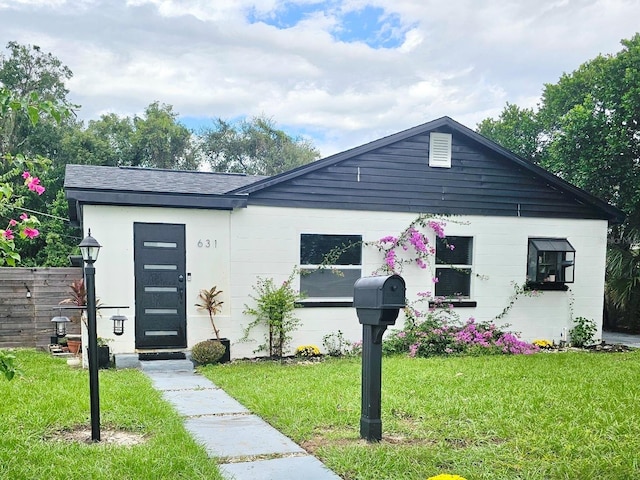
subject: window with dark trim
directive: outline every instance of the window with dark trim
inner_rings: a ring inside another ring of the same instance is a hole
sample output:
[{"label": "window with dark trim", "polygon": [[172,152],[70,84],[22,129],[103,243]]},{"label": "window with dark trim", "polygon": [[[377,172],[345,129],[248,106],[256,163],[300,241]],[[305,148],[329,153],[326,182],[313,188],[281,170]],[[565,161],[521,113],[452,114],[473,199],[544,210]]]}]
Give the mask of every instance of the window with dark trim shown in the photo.
[{"label": "window with dark trim", "polygon": [[574,279],[575,255],[575,249],[566,238],[530,238],[528,245],[527,278],[527,283],[536,286],[542,286],[563,285],[566,283],[573,283]]},{"label": "window with dark trim", "polygon": [[448,236],[448,237],[436,239],[436,277],[438,280],[435,286],[435,296],[442,297],[469,298],[471,293],[471,279],[473,248],[473,237],[459,236]]},{"label": "window with dark trim", "polygon": [[353,288],[355,281],[361,277],[362,251],[362,235],[310,234],[301,234],[300,241],[300,291],[305,294],[307,299],[346,300],[353,300]]}]

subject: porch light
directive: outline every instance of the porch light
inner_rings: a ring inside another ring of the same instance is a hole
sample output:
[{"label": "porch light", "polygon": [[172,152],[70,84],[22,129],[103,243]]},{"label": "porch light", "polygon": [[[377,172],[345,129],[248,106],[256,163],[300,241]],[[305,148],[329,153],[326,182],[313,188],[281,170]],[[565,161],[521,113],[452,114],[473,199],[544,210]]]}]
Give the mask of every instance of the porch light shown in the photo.
[{"label": "porch light", "polygon": [[91,236],[91,232],[89,228],[88,235],[83,239],[79,245],[82,255],[84,261],[89,264],[93,264],[97,259],[98,255],[101,245]]},{"label": "porch light", "polygon": [[113,322],[113,331],[114,335],[119,336],[121,336],[124,332],[124,323],[127,319],[128,320],[126,316],[122,315],[114,315],[110,317]]},{"label": "porch light", "polygon": [[54,331],[56,337],[61,338],[66,336],[66,324],[70,322],[69,318],[60,314],[59,316],[55,316],[50,320],[55,324]]}]

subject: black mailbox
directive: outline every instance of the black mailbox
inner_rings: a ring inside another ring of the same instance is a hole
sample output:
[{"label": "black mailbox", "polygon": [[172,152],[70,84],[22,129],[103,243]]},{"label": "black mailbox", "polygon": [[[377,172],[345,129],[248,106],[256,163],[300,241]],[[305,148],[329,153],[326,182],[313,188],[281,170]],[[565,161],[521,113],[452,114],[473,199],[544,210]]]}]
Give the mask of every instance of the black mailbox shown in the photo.
[{"label": "black mailbox", "polygon": [[406,306],[405,300],[406,290],[404,279],[398,275],[364,277],[357,280],[354,285],[354,300],[353,305],[357,310],[358,319],[361,324],[376,325],[393,325],[398,315],[400,309]]},{"label": "black mailbox", "polygon": [[362,394],[360,428],[360,436],[368,441],[380,441],[382,437],[381,408],[381,378],[382,338],[385,331],[389,325],[394,325],[400,309],[405,307],[406,288],[404,279],[398,275],[364,277],[356,281],[354,285],[354,300],[353,305],[356,309],[359,321],[363,326],[362,357]]}]

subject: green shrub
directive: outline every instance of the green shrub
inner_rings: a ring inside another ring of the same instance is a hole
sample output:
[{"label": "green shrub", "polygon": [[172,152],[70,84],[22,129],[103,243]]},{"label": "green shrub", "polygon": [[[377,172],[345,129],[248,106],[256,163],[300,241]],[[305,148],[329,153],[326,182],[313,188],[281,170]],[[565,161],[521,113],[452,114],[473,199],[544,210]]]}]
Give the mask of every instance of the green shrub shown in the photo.
[{"label": "green shrub", "polygon": [[348,350],[350,343],[344,337],[343,333],[339,329],[336,333],[331,333],[323,336],[323,345],[326,350],[328,355],[338,357],[344,355]]},{"label": "green shrub", "polygon": [[205,340],[194,345],[191,352],[191,356],[193,360],[200,364],[212,364],[218,362],[225,352],[225,346],[220,342],[216,340]]},{"label": "green shrub", "polygon": [[595,333],[597,329],[594,321],[583,317],[579,317],[574,320],[575,326],[569,331],[572,346],[577,347],[583,347],[594,342]]},{"label": "green shrub", "polygon": [[261,351],[267,351],[271,357],[282,358],[288,349],[292,339],[291,332],[297,329],[301,321],[295,316],[294,311],[297,307],[296,303],[304,297],[298,291],[293,288],[294,278],[298,270],[294,268],[287,280],[277,285],[273,278],[264,278],[258,277],[257,284],[252,287],[257,294],[249,297],[255,302],[255,306],[245,305],[244,313],[256,318],[245,329],[242,341],[249,341],[250,331],[259,325],[265,325],[269,328],[265,336],[265,343],[258,346],[254,353]]}]

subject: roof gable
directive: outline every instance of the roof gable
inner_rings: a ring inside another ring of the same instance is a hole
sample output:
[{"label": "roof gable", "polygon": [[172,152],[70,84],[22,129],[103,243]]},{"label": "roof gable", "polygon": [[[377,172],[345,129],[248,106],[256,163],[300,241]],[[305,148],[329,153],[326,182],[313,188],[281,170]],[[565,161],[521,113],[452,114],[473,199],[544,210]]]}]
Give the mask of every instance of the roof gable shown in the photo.
[{"label": "roof gable", "polygon": [[[267,178],[237,189],[230,193],[249,193],[249,204],[388,211],[406,211],[423,213],[553,217],[558,218],[597,218],[616,223],[624,220],[623,212],[509,151],[448,117],[443,118],[397,133],[275,176]],[[433,168],[428,165],[430,132],[452,133],[453,141],[451,168]]]}]

